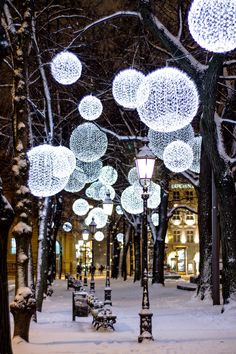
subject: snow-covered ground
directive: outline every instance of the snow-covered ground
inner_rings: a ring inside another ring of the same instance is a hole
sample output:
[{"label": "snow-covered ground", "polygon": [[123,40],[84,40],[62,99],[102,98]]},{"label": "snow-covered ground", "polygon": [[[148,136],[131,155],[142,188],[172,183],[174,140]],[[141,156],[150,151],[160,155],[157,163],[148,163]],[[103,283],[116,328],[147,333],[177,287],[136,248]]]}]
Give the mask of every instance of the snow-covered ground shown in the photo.
[{"label": "snow-covered ground", "polygon": [[[71,301],[72,295],[72,290],[66,290],[66,280],[56,280],[54,284],[54,293],[52,297],[45,300],[43,306],[43,312],[38,314],[38,323],[31,322],[30,331],[30,344],[14,340],[13,346],[14,354],[121,354],[136,353],[179,354],[236,354],[236,308],[221,314],[221,306],[214,306],[210,303],[203,303],[194,297],[194,291],[177,290],[175,280],[168,280],[165,287],[157,285],[150,285],[150,303],[153,316],[152,320],[154,341],[138,343],[139,327],[139,313],[141,309],[142,293],[139,283],[133,283],[132,279],[126,280],[111,280],[112,291],[113,313],[117,315],[117,322],[115,326],[115,331],[101,329],[97,332],[91,324],[92,320],[91,315],[87,317],[76,317],[76,322],[72,321]],[[96,294],[102,301],[104,296],[104,279],[98,278],[96,282]]]}]

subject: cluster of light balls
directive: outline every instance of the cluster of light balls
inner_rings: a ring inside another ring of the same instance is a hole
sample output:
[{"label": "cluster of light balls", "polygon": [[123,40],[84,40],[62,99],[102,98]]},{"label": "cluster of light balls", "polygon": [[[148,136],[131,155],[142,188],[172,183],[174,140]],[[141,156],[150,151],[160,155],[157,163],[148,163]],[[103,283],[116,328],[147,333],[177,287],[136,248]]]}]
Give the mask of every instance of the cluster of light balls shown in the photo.
[{"label": "cluster of light balls", "polygon": [[84,188],[85,184],[86,184],[84,175],[79,171],[75,169],[72,174],[71,174],[67,183],[64,189],[65,191],[73,193],[81,191]]},{"label": "cluster of light balls", "polygon": [[133,109],[137,108],[137,92],[138,88],[143,80],[145,76],[139,71],[135,69],[129,68],[131,69],[126,69],[119,72],[115,77],[112,84],[112,93],[115,100],[118,104],[126,108]]},{"label": "cluster of light balls", "polygon": [[118,173],[117,173],[116,169],[111,166],[106,166],[102,167],[99,177],[99,181],[106,185],[112,185],[116,182],[118,177]]},{"label": "cluster of light balls", "polygon": [[172,142],[165,148],[163,155],[163,161],[166,167],[170,170],[177,173],[182,172],[186,170],[192,165],[193,159],[193,153],[192,149],[188,144],[183,142],[184,141],[177,140]]},{"label": "cluster of light balls", "polygon": [[90,183],[96,181],[99,177],[103,164],[101,160],[98,160],[90,162],[85,162],[78,160],[76,162],[76,169],[81,175],[81,179],[83,179],[86,183]]},{"label": "cluster of light balls", "polygon": [[105,153],[107,149],[108,144],[108,140],[106,134],[101,131],[95,124],[88,122],[89,123],[84,123],[75,128],[72,133],[70,139],[70,148],[74,153],[77,159],[84,162],[90,162],[95,161],[101,158]]},{"label": "cluster of light balls", "polygon": [[149,147],[151,150],[158,158],[163,159],[163,153],[168,144],[176,140],[181,140],[187,143],[187,142],[191,141],[194,137],[194,132],[192,127],[190,124],[178,130],[171,132],[158,132],[151,129],[149,129],[148,133]]},{"label": "cluster of light balls", "polygon": [[[38,197],[46,197],[54,195],[61,191],[66,185],[69,179],[70,175],[73,170],[75,166],[75,161],[73,158],[73,153],[65,147],[57,147],[45,144],[32,148],[27,154],[30,165],[29,172],[28,185],[30,190],[32,194]],[[63,170],[60,169],[63,167]]]},{"label": "cluster of light balls", "polygon": [[72,209],[75,214],[79,216],[83,216],[87,214],[89,210],[89,204],[85,199],[81,198],[80,198],[76,200],[75,201],[72,206]]},{"label": "cluster of light balls", "polygon": [[197,136],[188,142],[188,143],[192,149],[193,153],[193,160],[192,165],[188,169],[196,173],[200,173],[200,164],[201,150],[202,138],[201,136]]},{"label": "cluster of light balls", "polygon": [[98,229],[102,228],[106,225],[108,218],[109,217],[105,214],[103,209],[98,207],[94,208],[89,212],[89,213],[86,219],[85,218],[85,223],[88,227],[92,220],[93,217],[95,222],[97,226],[95,227]]},{"label": "cluster of light balls", "polygon": [[103,106],[101,102],[101,100],[96,97],[91,95],[86,95],[88,96],[83,97],[78,106],[78,109],[81,116],[85,119],[90,121],[95,120],[101,116],[103,110]]},{"label": "cluster of light balls", "polygon": [[195,41],[204,49],[218,53],[221,53],[233,50],[236,46],[236,0],[193,0],[188,17],[188,24],[190,32]]},{"label": "cluster of light balls", "polygon": [[199,103],[198,92],[195,83],[183,72],[176,68],[166,67],[165,68],[157,69],[146,76],[140,85],[137,92],[137,99],[138,105],[137,109],[140,119],[150,128],[156,131],[167,132],[173,131],[182,128],[190,123],[197,112]]},{"label": "cluster of light balls", "polygon": [[70,52],[66,51],[65,52],[61,52],[59,53],[52,59],[51,64],[51,73],[54,79],[61,84],[65,85],[69,85],[74,83],[80,78],[82,71],[82,66],[81,62],[76,55]]}]

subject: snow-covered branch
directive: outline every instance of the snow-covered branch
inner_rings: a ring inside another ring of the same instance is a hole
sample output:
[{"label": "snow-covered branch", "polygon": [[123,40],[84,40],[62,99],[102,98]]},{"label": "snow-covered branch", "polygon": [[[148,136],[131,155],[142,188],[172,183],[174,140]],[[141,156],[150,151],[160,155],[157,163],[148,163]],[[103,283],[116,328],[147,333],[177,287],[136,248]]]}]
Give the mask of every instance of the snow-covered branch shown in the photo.
[{"label": "snow-covered branch", "polygon": [[130,136],[124,135],[120,135],[106,128],[98,126],[102,132],[109,134],[113,136],[120,141],[138,141],[147,142],[148,140],[148,138],[147,137],[135,136],[136,135]]},{"label": "snow-covered branch", "polygon": [[167,216],[168,219],[171,218],[177,209],[185,209],[195,214],[198,214],[197,210],[194,210],[196,209],[190,207],[190,206],[184,204],[182,205],[181,204],[177,205],[178,206],[172,208],[168,211]]}]

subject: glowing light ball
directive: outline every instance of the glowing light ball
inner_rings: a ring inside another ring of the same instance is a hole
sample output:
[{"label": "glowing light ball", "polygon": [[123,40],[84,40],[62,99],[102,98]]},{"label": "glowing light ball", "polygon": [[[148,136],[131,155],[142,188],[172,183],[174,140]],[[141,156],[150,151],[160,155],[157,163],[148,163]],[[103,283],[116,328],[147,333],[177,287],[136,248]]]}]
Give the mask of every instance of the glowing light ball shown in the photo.
[{"label": "glowing light ball", "polygon": [[122,233],[118,233],[116,236],[118,242],[119,242],[123,243],[124,239],[124,234]]},{"label": "glowing light ball", "polygon": [[100,192],[101,187],[105,186],[99,181],[96,182],[94,182],[86,189],[85,193],[87,197],[97,200],[100,200],[99,192]]},{"label": "glowing light ball", "polygon": [[75,214],[81,216],[86,215],[89,210],[89,203],[85,200],[86,199],[80,198],[76,200],[75,201],[72,206],[72,209]]},{"label": "glowing light ball", "polygon": [[151,209],[154,209],[158,207],[161,201],[161,189],[159,185],[153,182],[151,182],[150,186],[148,188],[149,197],[147,203],[147,207]]},{"label": "glowing light ball", "polygon": [[68,192],[74,193],[79,191],[83,189],[85,185],[84,175],[80,173],[80,172],[75,169],[71,175],[70,176],[68,182],[65,187],[64,189]]},{"label": "glowing light ball", "polygon": [[153,222],[154,226],[158,226],[159,224],[159,214],[157,213],[153,213],[151,216],[152,224]]},{"label": "glowing light ball", "polygon": [[100,200],[103,200],[104,202],[107,193],[109,190],[111,200],[113,200],[115,197],[115,191],[113,187],[108,185],[104,185],[100,188],[99,192],[99,196]]},{"label": "glowing light ball", "polygon": [[141,185],[139,190],[136,186],[136,188],[135,189],[133,185],[128,187],[122,192],[121,197],[121,202],[122,208],[131,214],[139,214],[143,212],[143,201],[141,196],[142,190]]},{"label": "glowing light ball", "polygon": [[85,119],[90,121],[95,120],[101,116],[103,110],[103,106],[100,100],[96,97],[91,95],[86,95],[88,96],[83,97],[79,104],[78,109],[81,116]]},{"label": "glowing light ball", "polygon": [[82,66],[81,62],[76,55],[70,52],[65,51],[65,52],[58,53],[52,60],[51,63],[51,73],[54,79],[61,84],[65,85],[69,85],[74,83],[80,78],[82,71]]},{"label": "glowing light ball", "polygon": [[72,224],[69,222],[65,222],[63,225],[63,230],[66,232],[70,232],[72,229]]},{"label": "glowing light ball", "polygon": [[116,213],[119,215],[123,215],[123,211],[120,205],[117,205],[116,208]]},{"label": "glowing light ball", "polygon": [[158,69],[146,76],[139,88],[137,92],[137,102],[141,102],[137,109],[140,119],[150,128],[156,131],[165,132],[170,132],[182,128],[190,123],[197,112],[199,103],[198,93],[195,83],[183,72],[178,69],[169,67],[164,67],[166,68]]},{"label": "glowing light ball", "polygon": [[77,159],[76,165],[76,169],[81,172],[84,176],[86,183],[88,183],[96,181],[99,177],[103,164],[101,160],[97,160],[92,162],[85,162],[78,160]]},{"label": "glowing light ball", "polygon": [[194,40],[203,48],[211,52],[221,53],[233,50],[236,46],[236,0],[193,0],[188,17],[188,24],[190,32]]},{"label": "glowing light ball", "polygon": [[163,152],[167,145],[173,141],[177,140],[181,140],[185,142],[187,142],[192,139],[194,138],[194,133],[193,129],[191,125],[188,125],[178,130],[171,132],[158,132],[151,129],[149,129],[148,134],[149,143],[149,147],[151,150],[158,158],[163,159]]},{"label": "glowing light ball", "polygon": [[178,140],[169,144],[165,149],[163,155],[163,160],[166,167],[170,170],[174,172],[182,172],[186,170],[192,165],[193,159],[193,152],[191,147],[187,144],[179,140]]},{"label": "glowing light ball", "polygon": [[115,100],[118,104],[126,108],[135,109],[137,106],[137,91],[139,86],[143,80],[145,76],[140,72],[135,69],[127,69],[120,71],[115,77],[112,84],[112,93]]},{"label": "glowing light ball", "polygon": [[193,153],[193,160],[192,165],[188,168],[192,171],[196,173],[200,173],[200,163],[201,151],[202,137],[199,136],[194,138],[190,141],[187,143],[191,146]]},{"label": "glowing light ball", "polygon": [[45,144],[32,148],[27,154],[30,165],[29,172],[28,185],[30,190],[32,194],[38,197],[46,197],[54,195],[61,191],[67,183],[69,179],[69,175],[62,177],[58,177],[54,176],[55,166],[57,162],[57,155],[55,147]]},{"label": "glowing light ball", "polygon": [[95,240],[99,242],[103,240],[104,238],[104,233],[100,231],[97,231],[94,236]]},{"label": "glowing light ball", "polygon": [[112,185],[117,181],[118,175],[117,171],[111,166],[104,166],[103,168],[102,166],[101,172],[99,177],[99,181],[106,185]]},{"label": "glowing light ball", "polygon": [[93,217],[94,217],[94,220],[97,225],[97,229],[103,228],[106,224],[108,219],[108,217],[104,212],[102,208],[96,207],[98,208],[93,208],[89,213],[86,219],[85,220],[86,225],[87,225],[88,227],[91,222]]},{"label": "glowing light ball", "polygon": [[134,167],[131,169],[130,170],[128,174],[128,180],[131,185],[135,183],[135,182],[139,182],[139,178],[138,176],[137,169],[138,168]]},{"label": "glowing light ball", "polygon": [[70,175],[72,173],[76,166],[76,159],[74,154],[71,150],[64,146],[57,146],[53,148],[55,148],[56,155],[55,157],[57,161],[55,163],[54,171],[53,173],[55,177],[66,177]]},{"label": "glowing light ball", "polygon": [[107,149],[108,144],[108,140],[106,134],[104,133],[92,123],[88,122],[80,125],[76,128],[73,131],[70,138],[70,148],[75,154],[76,158],[84,162],[91,162],[97,160],[102,157],[105,153]]}]

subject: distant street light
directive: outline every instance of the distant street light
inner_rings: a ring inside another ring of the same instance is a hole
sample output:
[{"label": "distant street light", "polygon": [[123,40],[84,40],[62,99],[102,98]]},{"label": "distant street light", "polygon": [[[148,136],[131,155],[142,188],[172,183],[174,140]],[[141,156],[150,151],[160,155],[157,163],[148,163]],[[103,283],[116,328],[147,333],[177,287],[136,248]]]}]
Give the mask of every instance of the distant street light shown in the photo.
[{"label": "distant street light", "polygon": [[95,271],[94,258],[94,235],[96,232],[96,227],[97,225],[94,220],[94,217],[92,217],[92,220],[90,224],[89,225],[89,230],[91,234],[92,244],[92,256],[91,273],[90,290],[91,294],[93,292],[94,294],[95,290],[95,284],[94,275]]}]

